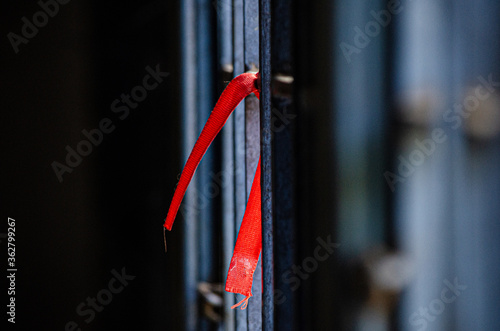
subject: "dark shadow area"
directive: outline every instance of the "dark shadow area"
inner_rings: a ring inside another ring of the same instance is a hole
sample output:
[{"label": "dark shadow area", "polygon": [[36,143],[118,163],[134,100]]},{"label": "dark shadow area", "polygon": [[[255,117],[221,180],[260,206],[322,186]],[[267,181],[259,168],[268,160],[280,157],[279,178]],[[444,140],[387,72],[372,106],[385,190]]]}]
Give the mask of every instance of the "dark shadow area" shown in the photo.
[{"label": "dark shadow area", "polygon": [[[180,329],[182,324],[181,272],[175,272],[172,266],[179,266],[181,254],[181,226],[169,239],[169,254],[164,253],[162,225],[180,167],[179,155],[178,20],[177,2],[154,1],[108,2],[90,2],[68,1],[65,5],[47,0],[47,15],[37,14],[43,9],[38,2],[8,2],[2,3],[1,77],[2,167],[2,218],[0,233],[7,233],[7,216],[16,220],[16,330],[72,330],[72,321],[83,330],[140,330]],[[24,17],[30,22],[38,20],[37,33],[25,24]],[[23,38],[23,32],[32,38],[17,39],[10,43],[9,31]],[[1,239],[2,260],[7,259],[6,241]],[[2,276],[2,293],[8,285]],[[131,95],[128,105],[121,95]],[[2,306],[6,305],[6,296],[2,295]],[[2,323],[7,322],[3,311]],[[6,272],[2,262],[2,275]]]}]

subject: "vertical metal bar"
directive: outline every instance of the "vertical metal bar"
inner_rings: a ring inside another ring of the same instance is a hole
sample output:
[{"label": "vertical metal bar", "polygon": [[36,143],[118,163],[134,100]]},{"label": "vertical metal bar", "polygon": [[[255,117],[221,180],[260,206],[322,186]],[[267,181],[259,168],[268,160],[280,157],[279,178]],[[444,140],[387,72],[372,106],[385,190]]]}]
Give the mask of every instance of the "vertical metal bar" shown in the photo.
[{"label": "vertical metal bar", "polygon": [[294,216],[294,193],[295,183],[293,155],[294,151],[292,135],[295,115],[293,110],[292,87],[293,82],[292,61],[292,0],[273,0],[272,5],[272,12],[277,14],[273,18],[271,41],[272,45],[272,55],[271,62],[273,74],[273,81],[272,110],[276,118],[272,127],[273,133],[274,197],[275,204],[274,213],[274,229],[275,233],[274,246],[274,253],[276,257],[274,268],[275,281],[274,286],[275,300],[274,325],[277,330],[293,330],[297,328],[298,322],[298,315],[295,310],[296,302],[295,295],[290,283],[284,276],[294,264],[295,252],[294,226],[295,222]]},{"label": "vertical metal bar", "polygon": [[[260,153],[260,124],[259,101],[253,94],[245,99],[246,129],[246,156],[247,190],[247,199],[248,199]],[[257,71],[259,60],[259,25],[258,0],[244,0],[244,57],[245,71]],[[262,329],[262,270],[261,261],[260,259],[254,273],[252,288],[253,299],[249,301],[248,308],[248,329],[251,331]]]},{"label": "vertical metal bar", "polygon": [[[388,218],[385,211],[386,189],[384,179],[381,175],[385,170],[385,151],[387,112],[384,96],[386,85],[384,62],[385,57],[387,29],[381,29],[377,36],[369,41],[371,45],[358,54],[348,54],[345,50],[345,45],[353,39],[353,27],[369,25],[372,13],[386,9],[386,1],[338,0],[332,26],[333,61],[334,69],[331,73],[334,86],[330,99],[333,105],[333,122],[335,153],[338,176],[336,183],[339,192],[335,223],[338,234],[338,239],[342,244],[338,250],[339,257],[347,260],[364,255],[370,248],[385,245],[385,236]],[[360,314],[356,318],[357,322],[371,329],[383,328],[390,323],[389,314],[384,311],[366,313],[363,307]],[[316,314],[326,315],[325,322],[336,323],[335,318],[327,315],[329,311],[326,307],[336,304],[332,290],[326,299],[328,303],[316,310]],[[341,316],[344,327],[352,322],[345,318],[353,313],[344,305]]]},{"label": "vertical metal bar", "polygon": [[248,71],[257,71],[259,63],[259,10],[258,12],[259,5],[258,0],[244,0],[244,15],[245,29],[244,33],[245,37],[244,44],[245,42],[245,52],[244,56],[245,70]]},{"label": "vertical metal bar", "polygon": [[219,42],[218,46],[219,50],[219,64],[223,72],[222,75],[223,75],[222,79],[227,79],[230,73],[232,76],[233,48],[232,28],[233,24],[233,13],[231,0],[215,0],[213,2],[217,14],[218,24],[218,32]]},{"label": "vertical metal bar", "polygon": [[[246,160],[247,196],[247,200],[249,196],[252,183],[253,182],[259,158],[260,150],[260,141],[259,100],[254,96],[249,96],[246,100],[245,110],[246,116]],[[252,287],[252,298],[248,304],[248,331],[261,330],[262,328],[262,272],[261,261],[260,259],[255,269]]]},{"label": "vertical metal bar", "polygon": [[[236,236],[241,225],[246,205],[246,187],[245,134],[245,107],[243,102],[235,109],[233,117],[234,125],[234,135],[235,151],[234,156],[235,178],[235,208]],[[233,0],[233,55],[234,77],[244,72],[244,64],[243,60],[244,48],[244,27],[243,0]],[[247,330],[247,320],[248,310],[236,309],[236,319],[237,329],[243,331]],[[238,301],[243,298],[237,298]]]},{"label": "vertical metal bar", "polygon": [[[211,12],[212,6],[209,0],[197,0],[197,49],[196,53],[198,74],[197,78],[197,98],[198,124],[197,131],[200,132],[204,126],[206,121],[209,116],[213,106],[213,53],[211,29]],[[200,248],[198,252],[199,260],[199,280],[211,282],[215,280],[214,259],[213,238],[214,236],[213,197],[207,190],[211,183],[212,179],[209,174],[213,172],[214,148],[207,151],[203,158],[203,162],[199,168],[198,173],[198,187],[197,191],[198,195],[197,200],[199,204],[199,232],[198,232]]]},{"label": "vertical metal bar", "polygon": [[274,305],[273,301],[274,293],[273,228],[273,203],[272,180],[272,138],[271,121],[272,117],[271,106],[271,7],[270,0],[259,0],[260,47],[259,51],[260,55],[260,102],[261,110],[260,114],[261,130],[261,172],[262,208],[262,256],[263,278],[263,307],[262,311],[263,325],[263,330],[274,330]]},{"label": "vertical metal bar", "polygon": [[[198,228],[198,282],[215,282],[217,273],[215,266],[217,266],[217,256],[214,252],[214,243],[215,227],[213,195],[208,188],[212,185],[212,178],[214,158],[214,148],[210,148],[203,157],[203,161],[198,170],[197,192]],[[197,48],[196,52],[197,58],[197,103],[198,121],[197,133],[201,132],[210,114],[214,103],[213,98],[214,93],[213,62],[214,51],[212,29],[212,5],[210,0],[197,0],[197,20],[196,24],[197,30]],[[199,317],[198,326],[198,331],[209,330],[211,322],[204,314]]]},{"label": "vertical metal bar", "polygon": [[[223,255],[223,279],[226,280],[235,243],[235,230],[234,179],[234,142],[233,138],[234,130],[234,122],[228,120],[222,131],[223,142],[222,167],[223,174],[222,178],[223,215],[223,233],[222,237]],[[234,298],[234,294],[229,292],[224,291],[224,324],[226,331],[231,331],[235,330],[235,310],[230,308],[235,303]]]},{"label": "vertical metal bar", "polygon": [[[221,179],[222,203],[222,280],[226,279],[235,243],[235,216],[234,193],[234,123],[232,119],[227,121],[221,132],[222,138],[222,174]],[[232,78],[233,72],[233,68],[232,61],[233,57],[232,22],[232,7],[231,3],[220,1],[215,1],[218,20],[219,38],[219,46],[221,77],[222,82],[221,91],[225,88],[226,82]],[[234,331],[236,327],[235,312],[231,307],[235,302],[233,293],[223,291],[223,325],[225,331]]]},{"label": "vertical metal bar", "polygon": [[[456,151],[438,146],[435,153],[406,178],[404,184],[397,183],[393,188],[395,233],[401,250],[412,256],[414,264],[419,266],[413,275],[413,280],[406,289],[399,308],[402,316],[409,316],[431,297],[442,288],[442,280],[452,275],[452,247],[453,239],[451,235],[453,202],[451,198],[456,191],[449,184],[455,170],[461,166],[461,147]],[[447,106],[453,102],[450,89],[456,81],[452,76],[452,64],[453,52],[451,26],[453,24],[451,2],[432,3],[422,2],[409,2],[395,19],[395,53],[393,85],[393,96],[416,95],[429,100],[439,95],[439,102],[431,102],[427,108],[411,107],[415,102],[403,102],[398,114],[400,118],[412,120],[419,111],[426,114],[421,122],[403,130],[398,138],[399,148],[394,152],[401,158],[406,158],[417,148],[415,144],[417,137],[420,141],[432,137],[432,132],[438,127],[449,130],[449,126],[440,124],[441,114],[445,113]],[[454,329],[451,320],[452,306],[433,322],[434,329]],[[370,222],[376,221],[376,215],[370,207]],[[455,133],[449,131],[450,143],[455,144]],[[400,160],[394,160],[396,174],[401,175],[398,169]],[[386,77],[386,72],[381,72],[377,77]],[[368,86],[371,91],[375,90],[375,86]],[[359,86],[353,93],[359,94]],[[374,110],[373,105],[369,110],[371,114]],[[369,142],[375,141],[372,134]],[[437,234],[429,237],[428,233]],[[437,218],[440,222],[432,222]]]},{"label": "vertical metal bar", "polygon": [[[196,13],[195,0],[186,0],[181,3],[180,11],[181,17],[181,38],[183,42],[181,44],[181,73],[182,95],[181,99],[182,107],[182,137],[183,141],[182,152],[182,157],[184,161],[188,158],[190,150],[194,144],[196,139],[196,124],[197,120],[196,111],[196,100],[194,96],[197,88],[196,81]],[[188,190],[184,198],[184,204],[181,208],[181,213],[184,219],[180,224],[183,224],[184,236],[183,246],[184,258],[183,268],[184,276],[184,310],[185,330],[189,331],[193,331],[197,329],[198,312],[197,307],[197,241],[196,239],[197,229],[194,210],[195,195],[193,190]]]},{"label": "vertical metal bar", "polygon": [[[297,320],[298,314],[295,314],[295,294],[288,279],[284,277],[290,270],[294,264],[295,250],[293,205],[294,197],[293,191],[295,186],[294,179],[292,136],[292,124],[277,120],[277,130],[274,134],[274,191],[275,195],[274,224],[275,235],[274,244],[274,252],[276,256],[274,268],[275,282],[275,327],[279,330],[293,330],[297,325]],[[273,97],[273,109],[282,114],[290,114],[292,107],[292,103],[291,99]]]},{"label": "vertical metal bar", "polygon": [[445,124],[450,126],[447,144],[453,143],[448,160],[447,171],[452,170],[453,176],[450,180],[453,186],[450,191],[453,201],[454,214],[449,229],[453,230],[454,250],[448,258],[454,258],[455,264],[454,276],[470,290],[465,299],[457,300],[450,309],[456,310],[450,318],[455,322],[448,328],[468,329],[500,330],[500,320],[496,317],[500,301],[500,286],[498,279],[500,268],[498,263],[500,230],[500,210],[497,201],[500,194],[500,174],[498,165],[500,161],[500,141],[498,133],[498,120],[491,121],[493,113],[497,119],[499,109],[498,88],[473,107],[467,101],[475,98],[479,100],[477,90],[473,93],[473,87],[485,90],[485,80],[498,81],[500,77],[500,67],[498,63],[500,52],[500,46],[497,41],[500,37],[500,22],[498,21],[499,3],[482,0],[471,2],[462,0],[453,2],[455,14],[453,30],[454,40],[454,75],[450,85],[454,85],[454,107],[463,106],[461,115],[455,108],[456,119],[460,118],[458,127],[456,122]]}]

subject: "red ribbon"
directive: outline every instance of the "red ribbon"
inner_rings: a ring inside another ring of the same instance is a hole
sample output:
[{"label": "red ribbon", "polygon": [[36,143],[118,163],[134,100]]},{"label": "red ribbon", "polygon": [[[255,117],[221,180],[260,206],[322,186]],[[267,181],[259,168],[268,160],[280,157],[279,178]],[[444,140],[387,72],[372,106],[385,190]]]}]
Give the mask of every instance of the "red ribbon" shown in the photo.
[{"label": "red ribbon", "polygon": [[[170,231],[187,188],[201,160],[210,145],[236,107],[244,98],[252,93],[259,97],[258,85],[258,74],[244,73],[234,78],[227,86],[221,95],[207,121],[186,163],[177,186],[165,221],[164,227]],[[261,217],[260,158],[259,161],[241,226],[239,231],[235,248],[229,269],[226,284],[226,292],[245,294],[245,299],[232,307],[232,309],[241,305],[241,309],[245,309],[248,303],[248,299],[252,296],[251,291],[253,276],[258,260],[262,246]]]}]

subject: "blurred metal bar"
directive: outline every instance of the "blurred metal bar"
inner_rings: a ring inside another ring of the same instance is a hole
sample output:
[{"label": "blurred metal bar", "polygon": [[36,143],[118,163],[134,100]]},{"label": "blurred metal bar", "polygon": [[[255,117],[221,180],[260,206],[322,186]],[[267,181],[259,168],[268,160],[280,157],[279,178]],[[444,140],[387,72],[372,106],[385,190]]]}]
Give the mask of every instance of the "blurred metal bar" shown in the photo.
[{"label": "blurred metal bar", "polygon": [[272,12],[276,13],[273,17],[272,30],[271,61],[273,74],[287,75],[288,76],[292,75],[292,67],[293,49],[292,51],[293,17],[292,9],[293,4],[293,0],[274,0],[272,3]]},{"label": "blurred metal bar", "polygon": [[[335,87],[334,54],[337,44],[331,40],[335,32],[335,9],[339,10],[337,2],[328,1],[308,2],[296,2],[297,26],[294,30],[297,34],[295,77],[294,87],[296,91],[297,131],[297,160],[297,201],[297,261],[299,266],[313,253],[318,244],[317,238],[326,239],[330,236],[335,242],[337,238],[337,210],[339,194],[337,189],[338,175],[336,164],[336,158],[333,91]],[[307,279],[301,278],[295,289],[299,297],[297,311],[301,330],[346,330],[340,324],[347,301],[341,297],[346,290],[345,281],[340,276],[340,269],[336,252],[332,256],[325,260],[316,271],[307,275]]]},{"label": "blurred metal bar", "polygon": [[[450,277],[457,276],[459,283],[466,287],[463,293],[451,307],[454,311],[452,327],[457,330],[479,329],[484,330],[500,330],[500,321],[498,314],[500,303],[500,266],[498,259],[500,252],[500,211],[498,200],[500,193],[500,136],[498,131],[500,120],[500,97],[497,83],[500,79],[500,66],[498,60],[500,56],[500,23],[498,16],[500,5],[498,1],[481,0],[472,2],[462,0],[453,2],[454,20],[453,29],[455,57],[453,68],[454,102],[455,111],[447,119],[454,119],[453,123],[447,123],[455,132],[448,135],[454,140],[452,155],[449,159],[450,164],[446,170],[453,169],[453,217],[454,251],[449,257],[454,260],[456,270]],[[485,95],[479,99],[479,91],[471,92],[478,88]],[[471,99],[477,102],[475,107],[470,104]]]},{"label": "blurred metal bar", "polygon": [[[197,79],[197,101],[198,121],[197,133],[201,132],[214,106],[214,78],[213,65],[214,49],[211,31],[212,5],[210,0],[197,0],[197,51],[196,49],[198,74]],[[213,179],[210,175],[213,171],[214,153],[214,149],[212,146],[205,154],[198,170],[197,202],[199,203],[199,241],[200,247],[198,252],[199,256],[199,281],[214,282],[217,273],[214,268],[216,255],[214,253],[214,231],[215,225],[213,211],[213,203],[214,195],[207,189],[211,187]]]},{"label": "blurred metal bar", "polygon": [[[274,252],[276,257],[274,266],[275,286],[275,327],[279,330],[294,330],[298,324],[295,308],[296,301],[294,292],[291,287],[290,280],[284,277],[294,264],[296,243],[294,236],[294,226],[295,222],[294,211],[294,193],[295,183],[293,157],[294,159],[294,150],[292,142],[293,123],[286,123],[280,120],[275,121],[277,129],[274,134],[274,181],[275,217],[274,221],[275,225]],[[293,107],[291,98],[273,97],[273,109],[282,114],[291,114]]]},{"label": "blurred metal bar", "polygon": [[[218,254],[215,254],[215,231],[216,225],[214,211],[214,200],[216,196],[209,190],[213,185],[213,179],[215,155],[215,146],[211,146],[205,154],[195,177],[198,175],[197,188],[198,232],[198,282],[212,283],[217,281]],[[197,20],[196,24],[197,46],[196,52],[197,60],[197,103],[198,121],[197,134],[201,132],[214,106],[214,93],[216,84],[214,84],[214,57],[215,51],[212,19],[213,9],[211,0],[197,0]],[[199,316],[198,331],[209,330],[213,322],[204,314]]]},{"label": "blurred metal bar", "polygon": [[[384,179],[385,155],[386,106],[384,98],[386,83],[384,63],[386,44],[387,24],[375,21],[373,17],[382,13],[389,13],[391,20],[393,15],[387,10],[387,1],[339,0],[335,15],[335,38],[332,43],[335,47],[335,87],[332,96],[334,107],[335,145],[338,169],[338,189],[340,193],[338,201],[338,240],[341,244],[338,250],[343,261],[360,259],[375,248],[385,247],[387,218],[385,207],[387,195],[387,184]],[[344,308],[342,327],[346,328],[354,323],[365,326],[369,329],[377,330],[389,327],[389,309],[383,309],[383,300],[372,295],[359,303],[358,307]],[[348,45],[355,45],[359,47],[357,31],[368,31],[367,35],[369,46],[360,48],[360,52],[348,52]],[[348,267],[347,272],[352,272],[358,267]],[[376,29],[376,33],[371,33],[371,29]],[[346,293],[352,297],[354,293]]]},{"label": "blurred metal bar", "polygon": [[274,229],[275,233],[274,242],[274,253],[276,257],[274,267],[274,282],[275,318],[274,325],[277,330],[298,330],[298,315],[295,310],[296,303],[295,294],[291,286],[290,281],[286,282],[286,274],[294,264],[296,243],[294,237],[294,227],[295,223],[294,210],[294,192],[295,186],[294,161],[293,131],[294,123],[292,91],[293,80],[292,61],[292,40],[293,36],[292,17],[292,0],[274,0],[272,4],[272,12],[278,14],[273,16],[272,33],[271,60],[273,76],[272,87],[272,107],[275,118],[272,128],[274,136],[273,145],[274,153],[273,157],[274,167],[273,173],[274,183]]},{"label": "blurred metal bar", "polygon": [[263,279],[262,326],[265,331],[274,329],[274,272],[273,249],[274,244],[273,237],[273,202],[272,179],[272,139],[273,135],[272,128],[271,95],[271,0],[259,0],[259,6],[260,60],[260,106],[261,110],[260,114],[261,132],[261,169],[262,173],[261,178],[262,202],[262,257]]},{"label": "blurred metal bar", "polygon": [[[197,88],[196,79],[196,0],[186,0],[181,3],[180,11],[181,31],[181,74],[182,94],[181,98],[182,134],[182,156],[183,162],[182,166],[189,156],[190,151],[196,140],[197,136],[197,126],[196,101],[195,97]],[[185,330],[189,331],[193,331],[197,330],[198,313],[197,296],[197,253],[198,249],[197,242],[197,225],[195,211],[194,207],[195,203],[195,190],[187,190],[181,209],[181,213],[184,218],[181,223],[183,227],[184,238],[183,242],[184,264],[183,262],[184,281],[183,285],[184,291],[184,310]],[[192,185],[196,185],[196,178],[194,178]]]},{"label": "blurred metal bar", "polygon": [[[443,286],[443,279],[455,276],[451,266],[453,238],[449,229],[452,225],[452,204],[453,188],[449,183],[458,164],[459,152],[453,152],[448,143],[454,144],[455,138],[448,125],[443,125],[442,116],[447,106],[455,102],[451,94],[454,81],[452,77],[453,50],[451,30],[453,23],[451,1],[428,3],[430,2],[407,2],[394,19],[394,61],[393,94],[398,101],[398,115],[403,121],[394,154],[397,158],[394,162],[394,173],[400,175],[402,160],[409,160],[412,154],[421,153],[416,141],[431,138],[435,129],[442,129],[451,140],[438,145],[432,156],[419,163],[410,162],[416,165],[410,174],[403,174],[405,181],[395,185],[392,197],[394,201],[394,223],[399,249],[412,257],[413,263],[417,266],[412,281],[406,289],[399,308],[400,318],[400,327],[418,326],[413,314],[439,294]],[[441,330],[456,329],[451,325],[453,309],[451,305],[432,324],[431,329]]]},{"label": "blurred metal bar", "polygon": [[[383,102],[384,88],[383,54],[385,41],[384,36],[387,31],[380,27],[379,33],[370,39],[370,46],[357,53],[348,54],[341,46],[336,46],[336,73],[339,83],[335,88],[334,101],[336,106],[335,119],[337,130],[336,140],[338,155],[340,192],[348,192],[356,189],[357,195],[342,195],[339,200],[339,234],[341,242],[346,243],[339,250],[346,256],[353,257],[362,253],[371,246],[382,244],[384,239],[384,192],[387,185],[380,174],[384,174],[384,135],[385,111]],[[364,29],[373,18],[369,12],[385,10],[385,1],[342,0],[336,14],[336,43],[352,44],[355,36],[354,27],[360,26]]]}]

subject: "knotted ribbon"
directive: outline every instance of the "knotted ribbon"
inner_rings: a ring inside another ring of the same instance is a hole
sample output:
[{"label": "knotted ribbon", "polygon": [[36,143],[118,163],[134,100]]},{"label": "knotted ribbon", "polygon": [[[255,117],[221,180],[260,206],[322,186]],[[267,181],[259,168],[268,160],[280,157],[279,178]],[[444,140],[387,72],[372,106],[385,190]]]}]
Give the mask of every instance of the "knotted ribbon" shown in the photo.
[{"label": "knotted ribbon", "polygon": [[[164,225],[167,230],[171,230],[177,213],[188,186],[201,160],[212,142],[220,131],[235,108],[244,98],[252,93],[259,97],[258,82],[259,73],[244,73],[234,78],[227,86],[221,95],[207,121],[184,167],[173,197]],[[233,293],[240,293],[246,298],[231,308],[235,308],[241,305],[241,309],[245,309],[251,296],[252,281],[262,246],[261,217],[260,158],[259,161],[242,222],[237,238],[235,249],[231,260],[226,283],[226,291]]]}]

